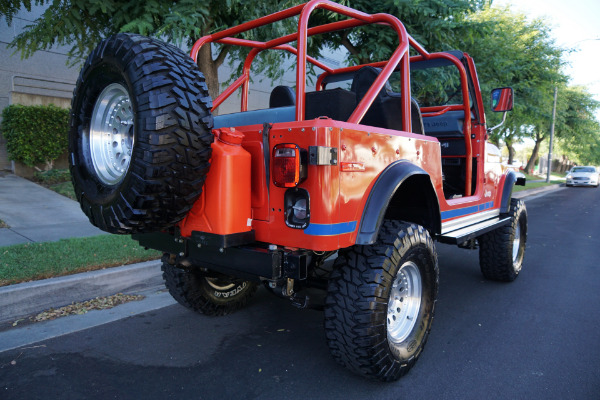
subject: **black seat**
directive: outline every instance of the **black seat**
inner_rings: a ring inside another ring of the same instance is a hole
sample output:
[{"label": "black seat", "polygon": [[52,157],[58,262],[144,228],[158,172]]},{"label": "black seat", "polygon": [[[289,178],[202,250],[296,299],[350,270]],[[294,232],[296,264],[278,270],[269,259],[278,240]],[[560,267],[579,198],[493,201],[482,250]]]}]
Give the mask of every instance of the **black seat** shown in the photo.
[{"label": "black seat", "polygon": [[336,120],[343,121],[347,121],[356,106],[356,96],[353,92],[339,88],[310,92],[306,92],[305,119],[314,119],[323,116]]},{"label": "black seat", "polygon": [[411,122],[412,132],[418,134],[425,134],[424,125],[421,112],[420,107],[416,99],[411,97]]},{"label": "black seat", "polygon": [[[393,92],[387,81],[382,90],[378,93],[371,106],[361,121],[362,124],[374,126],[389,129],[402,130],[402,99],[400,94]],[[351,90],[356,93],[357,103],[361,101],[381,71],[380,69],[368,66],[358,70],[355,75],[352,84]],[[411,120],[413,133],[424,134],[423,123],[420,108],[415,99],[411,98]]]},{"label": "black seat", "polygon": [[275,108],[289,106],[294,106],[296,103],[296,98],[294,90],[290,87],[281,85],[274,88],[271,93],[269,101],[269,108]]}]

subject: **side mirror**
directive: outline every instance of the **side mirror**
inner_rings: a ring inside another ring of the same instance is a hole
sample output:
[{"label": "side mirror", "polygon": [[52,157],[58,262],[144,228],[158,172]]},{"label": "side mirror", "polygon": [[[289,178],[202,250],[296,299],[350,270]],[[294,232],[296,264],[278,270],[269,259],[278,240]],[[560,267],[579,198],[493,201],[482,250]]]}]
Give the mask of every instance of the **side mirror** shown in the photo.
[{"label": "side mirror", "polygon": [[509,111],[513,109],[513,89],[510,87],[503,88],[497,88],[492,90],[491,95],[492,102],[491,106],[493,112],[504,112]]}]

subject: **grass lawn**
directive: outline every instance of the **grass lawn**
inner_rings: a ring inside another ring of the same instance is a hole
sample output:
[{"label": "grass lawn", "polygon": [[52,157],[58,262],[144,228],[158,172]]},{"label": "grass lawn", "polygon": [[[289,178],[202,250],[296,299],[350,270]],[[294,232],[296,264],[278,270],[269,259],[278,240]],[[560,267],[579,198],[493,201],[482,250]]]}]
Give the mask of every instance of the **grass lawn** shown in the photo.
[{"label": "grass lawn", "polygon": [[[516,185],[514,187],[513,192],[517,192],[551,185],[564,183],[565,181],[563,176],[562,180],[559,176],[551,175],[550,183],[546,183],[544,178],[537,176],[533,175],[525,174],[527,179],[526,186],[522,186]],[[543,182],[531,182],[534,180],[540,180],[543,179]]]},{"label": "grass lawn", "polygon": [[[128,235],[101,235],[92,237],[65,239],[54,242],[32,243],[0,247],[0,286],[8,285],[21,282],[36,280],[123,265],[160,258],[161,253],[154,250],[145,250]],[[41,185],[69,198],[76,200],[68,169],[56,169],[37,173],[32,180],[36,183]],[[7,228],[7,224],[0,220],[0,228]]]},{"label": "grass lawn", "polygon": [[60,194],[73,200],[77,200],[72,186],[70,174],[68,169],[52,169],[52,170],[41,172],[36,172],[32,180],[37,183]]},{"label": "grass lawn", "polygon": [[73,185],[71,181],[67,181],[67,182],[58,183],[47,185],[46,187],[60,194],[73,200],[77,201],[74,190]]},{"label": "grass lawn", "polygon": [[0,286],[33,280],[65,275],[117,266],[160,258],[161,253],[154,250],[146,250],[128,236],[124,235],[101,235],[92,237],[65,239],[55,242],[33,243],[0,247]]}]

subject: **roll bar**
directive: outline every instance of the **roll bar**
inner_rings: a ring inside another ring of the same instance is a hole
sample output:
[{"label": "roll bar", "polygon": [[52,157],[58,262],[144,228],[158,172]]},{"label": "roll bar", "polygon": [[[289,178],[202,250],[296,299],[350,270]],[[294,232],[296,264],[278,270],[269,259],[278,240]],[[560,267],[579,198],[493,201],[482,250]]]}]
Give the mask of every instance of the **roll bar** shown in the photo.
[{"label": "roll bar", "polygon": [[[472,163],[472,149],[470,137],[471,118],[466,71],[459,59],[449,53],[429,53],[407,33],[405,28],[398,18],[386,13],[369,14],[326,0],[311,0],[311,1],[203,37],[197,40],[193,46],[190,55],[197,64],[200,47],[212,42],[253,48],[244,61],[242,74],[213,101],[213,110],[217,108],[238,89],[242,89],[240,111],[247,111],[251,64],[261,51],[270,49],[286,51],[297,56],[296,86],[296,104],[295,117],[297,121],[303,121],[305,117],[306,63],[310,62],[324,71],[317,80],[317,90],[322,90],[325,77],[335,74],[355,71],[367,65],[383,69],[350,116],[347,122],[356,124],[360,123],[369,108],[394,71],[400,71],[402,106],[402,130],[411,132],[410,87],[410,63],[437,58],[449,59],[459,69],[463,95],[463,105],[444,106],[423,108],[424,116],[441,114],[449,110],[463,110],[465,115],[464,129],[467,163],[465,190],[468,197],[471,191]],[[389,60],[367,64],[334,69],[307,55],[307,41],[310,36],[362,26],[369,24],[376,24],[390,26],[398,36],[399,43]],[[299,15],[298,29],[296,33],[291,34],[263,42],[244,39],[235,36],[247,31]],[[324,9],[347,17],[349,19],[309,28],[308,23],[311,13],[317,9]],[[417,55],[411,57],[408,52],[411,47],[416,51]],[[297,41],[297,49],[287,43]]]}]

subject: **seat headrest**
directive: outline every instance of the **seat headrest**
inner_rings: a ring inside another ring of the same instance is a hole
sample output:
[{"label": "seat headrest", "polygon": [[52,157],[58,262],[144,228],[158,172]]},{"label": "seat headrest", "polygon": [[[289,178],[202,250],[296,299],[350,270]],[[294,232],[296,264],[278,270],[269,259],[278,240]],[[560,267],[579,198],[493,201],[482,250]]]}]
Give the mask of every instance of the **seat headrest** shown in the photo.
[{"label": "seat headrest", "polygon": [[269,101],[269,108],[275,108],[295,105],[296,98],[295,93],[293,89],[287,86],[280,85],[274,88],[271,93]]},{"label": "seat headrest", "polygon": [[[357,97],[357,101],[361,100],[372,85],[380,73],[381,69],[370,66],[366,66],[361,68],[355,73],[351,87],[351,91],[355,92]],[[389,90],[391,90],[390,86],[387,81],[384,87],[377,96],[386,95]]]}]

